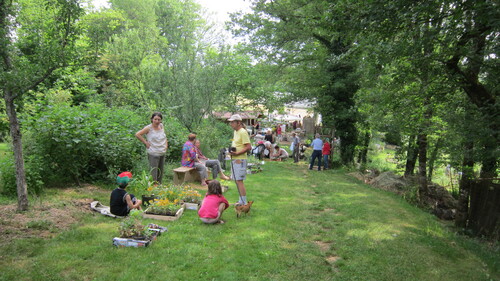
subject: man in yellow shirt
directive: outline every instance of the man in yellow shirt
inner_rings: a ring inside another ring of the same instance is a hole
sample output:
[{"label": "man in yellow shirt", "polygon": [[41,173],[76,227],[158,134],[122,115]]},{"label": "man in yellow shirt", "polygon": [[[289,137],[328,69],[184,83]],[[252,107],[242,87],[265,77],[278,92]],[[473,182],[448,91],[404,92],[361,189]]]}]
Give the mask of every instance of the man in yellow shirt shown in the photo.
[{"label": "man in yellow shirt", "polygon": [[244,180],[246,179],[247,167],[247,152],[251,150],[250,138],[247,132],[243,123],[240,115],[236,114],[231,116],[228,120],[230,125],[234,131],[233,139],[230,154],[232,159],[231,163],[232,167],[232,173],[231,177],[235,180],[239,192],[240,198],[237,204],[243,205],[247,204],[246,194],[246,190],[244,184]]}]

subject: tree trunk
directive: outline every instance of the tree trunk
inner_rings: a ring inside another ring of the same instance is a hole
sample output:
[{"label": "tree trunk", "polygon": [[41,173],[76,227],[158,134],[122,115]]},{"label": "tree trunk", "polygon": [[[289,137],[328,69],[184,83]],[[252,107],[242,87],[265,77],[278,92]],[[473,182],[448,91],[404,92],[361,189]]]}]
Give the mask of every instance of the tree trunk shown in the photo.
[{"label": "tree trunk", "polygon": [[414,175],[414,170],[416,163],[417,158],[418,156],[418,152],[419,148],[418,147],[418,143],[417,146],[415,140],[416,136],[415,135],[411,135],[408,142],[408,146],[407,159],[405,168],[404,177],[408,177],[409,176]]},{"label": "tree trunk", "polygon": [[472,184],[474,163],[473,156],[473,142],[468,140],[465,144],[464,155],[462,167],[462,171],[463,173],[459,185],[459,195],[457,211],[455,222],[456,227],[466,228],[469,215],[469,207],[470,193]]},{"label": "tree trunk", "polygon": [[[498,151],[498,141],[499,139],[498,134],[499,127],[498,123],[496,124],[490,124],[491,131],[493,132],[492,136],[484,140],[484,151],[486,152],[481,161],[482,165],[480,176],[482,178],[497,178],[498,160],[498,154],[495,152]],[[492,119],[495,120],[494,115],[499,113],[497,112],[493,114]]]},{"label": "tree trunk", "polygon": [[358,159],[358,163],[360,163],[363,167],[366,163],[367,161],[368,145],[369,147],[370,138],[370,134],[368,130],[365,133],[364,137],[362,150],[360,151]]},{"label": "tree trunk", "polygon": [[18,211],[26,211],[28,207],[27,187],[22,148],[22,138],[19,124],[15,107],[14,99],[12,97],[12,93],[8,90],[4,88],[4,97],[6,108],[6,112],[9,119],[10,128],[10,132],[12,139],[15,160],[16,174],[17,191],[18,199]]},{"label": "tree trunk", "polygon": [[[494,30],[493,25],[489,25],[479,24],[484,21],[475,19],[475,17],[483,17],[482,13],[472,13],[471,22],[477,22],[478,24],[471,24],[464,31],[457,44],[456,52],[452,58],[445,63],[447,69],[451,78],[457,81],[459,86],[464,90],[470,102],[476,105],[482,113],[484,117],[484,124],[479,124],[491,130],[491,138],[485,141],[482,148],[484,149],[482,159],[481,177],[486,178],[493,178],[497,176],[498,161],[496,153],[500,139],[498,118],[499,106],[497,102],[497,95],[493,87],[489,88],[482,82],[481,75],[481,71],[487,62],[486,53],[489,32]],[[470,48],[469,53],[463,52],[466,46]],[[467,61],[467,64],[463,65],[462,61]]]},{"label": "tree trunk", "polygon": [[419,192],[420,196],[427,194],[428,194],[427,185],[426,167],[427,163],[427,134],[422,134],[418,135],[418,149],[419,171],[418,175],[419,185]]},{"label": "tree trunk", "polygon": [[440,136],[437,140],[433,150],[432,149],[431,155],[428,162],[428,170],[429,170],[427,178],[427,179],[430,183],[432,180],[434,165],[434,163],[437,158],[438,152],[440,148],[442,142],[442,138]]}]

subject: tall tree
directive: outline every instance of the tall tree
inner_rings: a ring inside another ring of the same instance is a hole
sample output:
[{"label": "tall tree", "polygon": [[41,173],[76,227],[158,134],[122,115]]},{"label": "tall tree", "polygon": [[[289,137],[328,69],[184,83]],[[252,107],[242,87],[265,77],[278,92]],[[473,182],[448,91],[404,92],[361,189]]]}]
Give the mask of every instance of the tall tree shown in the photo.
[{"label": "tall tree", "polygon": [[233,18],[233,32],[238,35],[242,34],[250,36],[249,44],[257,58],[263,58],[288,70],[282,71],[286,85],[286,93],[290,93],[297,99],[308,99],[316,101],[316,110],[321,114],[325,126],[334,127],[341,139],[341,157],[344,164],[352,164],[354,157],[354,148],[357,143],[357,136],[356,123],[359,117],[354,101],[354,95],[358,88],[356,73],[356,63],[349,58],[353,42],[351,35],[345,25],[349,15],[336,4],[329,1],[279,0],[275,1],[255,0],[252,7],[253,13],[243,16]]},{"label": "tall tree", "polygon": [[[426,65],[432,65],[435,71],[420,71],[419,77],[424,82],[438,76],[451,89],[460,89],[466,96],[471,104],[475,105],[483,117],[480,125],[489,131],[489,134],[473,135],[468,136],[479,144],[475,147],[483,152],[481,176],[489,178],[496,176],[498,165],[499,122],[497,97],[499,80],[498,61],[498,33],[500,29],[500,23],[496,20],[500,15],[496,1],[482,0],[475,1],[471,0],[460,1],[442,0],[430,1],[423,6],[420,2],[401,0],[391,0],[386,2],[376,1],[367,2],[365,8],[358,11],[355,17],[359,18],[363,16],[368,19],[356,25],[363,36],[377,38],[377,45],[383,48],[374,49],[375,53],[385,53],[392,60],[413,54],[423,54],[419,56],[414,56],[411,62],[415,65],[421,65],[423,70]],[[448,90],[449,94],[455,94],[456,90]],[[385,44],[396,48],[384,48]]]},{"label": "tall tree", "polygon": [[192,0],[159,0],[156,12],[159,34],[165,41],[160,50],[162,61],[161,83],[156,90],[158,94],[156,101],[160,104],[168,104],[175,107],[175,117],[189,130],[193,130],[206,115],[210,114],[222,95],[218,87],[225,64],[223,47],[216,47],[203,39],[207,33],[214,32],[211,26],[207,24],[200,14],[201,6]]},{"label": "tall tree", "polygon": [[18,110],[23,96],[50,76],[55,69],[65,66],[72,53],[72,48],[77,32],[74,25],[83,11],[76,0],[60,1],[51,0],[41,1],[26,0],[18,1],[1,0],[0,5],[0,58],[0,85],[9,121],[15,159],[18,202],[18,210],[24,211],[28,209],[27,187],[24,166],[22,144],[22,138],[18,116]]}]

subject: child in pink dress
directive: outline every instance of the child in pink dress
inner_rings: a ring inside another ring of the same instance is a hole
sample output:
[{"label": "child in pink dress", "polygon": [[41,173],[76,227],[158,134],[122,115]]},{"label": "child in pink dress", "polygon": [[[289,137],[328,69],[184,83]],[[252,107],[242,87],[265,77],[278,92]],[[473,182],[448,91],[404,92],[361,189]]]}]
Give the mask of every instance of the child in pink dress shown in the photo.
[{"label": "child in pink dress", "polygon": [[207,224],[214,224],[218,223],[222,224],[225,222],[220,219],[224,210],[228,208],[229,204],[226,198],[222,194],[222,188],[220,183],[216,180],[211,180],[208,185],[208,191],[205,197],[202,202],[201,206],[198,212],[201,221]]}]

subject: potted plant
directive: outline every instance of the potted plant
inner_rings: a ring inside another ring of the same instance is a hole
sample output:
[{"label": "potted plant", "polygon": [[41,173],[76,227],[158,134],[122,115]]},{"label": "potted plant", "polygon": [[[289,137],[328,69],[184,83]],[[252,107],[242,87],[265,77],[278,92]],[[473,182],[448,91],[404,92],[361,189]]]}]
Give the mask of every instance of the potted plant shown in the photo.
[{"label": "potted plant", "polygon": [[154,200],[154,199],[158,199],[160,198],[158,194],[159,194],[162,188],[161,186],[151,185],[146,189],[149,193],[149,195],[142,195],[142,205],[145,207],[149,206]]},{"label": "potted plant", "polygon": [[199,206],[201,202],[201,195],[197,190],[193,189],[188,186],[186,186],[180,195],[181,195],[181,200],[184,202],[186,209],[194,210],[198,210]]},{"label": "potted plant", "polygon": [[145,240],[150,237],[152,233],[142,224],[141,220],[141,212],[138,210],[132,210],[127,218],[126,218],[120,223],[119,230],[121,238],[131,238],[141,240]]},{"label": "potted plant", "polygon": [[179,218],[182,214],[184,209],[184,204],[178,199],[171,201],[167,198],[162,198],[158,199],[154,199],[151,205],[147,208],[143,214],[143,217],[156,219],[163,220],[175,220]]},{"label": "potted plant", "polygon": [[121,247],[144,247],[148,246],[151,242],[155,240],[158,235],[162,232],[166,231],[166,228],[151,224],[144,226],[141,221],[141,216],[142,212],[138,210],[132,210],[127,218],[126,218],[121,222],[119,227],[120,237],[113,238],[113,245]]}]

